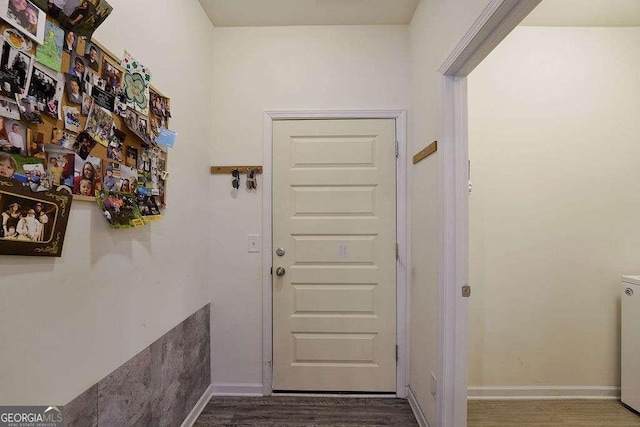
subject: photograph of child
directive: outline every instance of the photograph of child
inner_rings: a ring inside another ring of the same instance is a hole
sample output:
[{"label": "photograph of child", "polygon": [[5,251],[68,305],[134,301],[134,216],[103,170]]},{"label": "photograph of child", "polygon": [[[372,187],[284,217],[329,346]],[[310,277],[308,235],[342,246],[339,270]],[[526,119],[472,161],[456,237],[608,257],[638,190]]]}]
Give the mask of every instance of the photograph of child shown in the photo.
[{"label": "photograph of child", "polygon": [[100,158],[88,156],[85,160],[76,155],[73,185],[73,194],[77,194],[85,196],[93,196],[96,190],[102,190],[102,185],[101,177],[102,175],[102,161]]},{"label": "photograph of child", "polygon": [[87,42],[85,46],[85,51],[84,56],[86,63],[88,67],[97,72],[99,69],[99,65],[101,57],[101,52],[95,44]]},{"label": "photograph of child", "polygon": [[120,172],[119,170],[120,164],[115,162],[111,162],[103,161],[106,165],[105,170],[105,174],[103,180],[103,189],[107,191],[116,191],[116,186],[118,181],[120,177]]},{"label": "photograph of child", "polygon": [[81,83],[78,77],[70,74],[66,74],[66,85],[68,98],[70,103],[79,104],[83,103],[83,95],[81,89]]},{"label": "photograph of child", "polygon": [[0,151],[0,177],[13,178],[14,174],[18,167],[17,163],[13,156],[3,151]]},{"label": "photograph of child", "polygon": [[73,187],[75,158],[76,154],[65,152],[59,149],[57,150],[48,149],[46,153],[47,155],[47,173],[51,178],[53,187],[57,189],[60,186],[67,186],[71,189]]},{"label": "photograph of child", "polygon": [[49,161],[48,170],[52,180],[52,184],[56,187],[61,185],[62,179],[62,175],[63,167],[59,165],[58,160],[55,156],[50,156]]},{"label": "photograph of child", "polygon": [[26,142],[26,126],[22,123],[18,121],[14,120],[1,120],[5,122],[5,127],[10,145],[9,151],[13,154],[27,155],[25,140]]},{"label": "photograph of child", "polygon": [[70,63],[69,74],[76,77],[81,81],[83,81],[87,70],[86,64],[84,59],[80,56],[73,52]]},{"label": "photograph of child", "polygon": [[25,170],[25,166],[29,165],[42,164],[46,160],[35,157],[30,157],[26,155],[26,152],[22,154],[14,154],[0,149],[0,176],[7,178],[11,178],[24,184],[25,186],[29,184],[27,175]]}]

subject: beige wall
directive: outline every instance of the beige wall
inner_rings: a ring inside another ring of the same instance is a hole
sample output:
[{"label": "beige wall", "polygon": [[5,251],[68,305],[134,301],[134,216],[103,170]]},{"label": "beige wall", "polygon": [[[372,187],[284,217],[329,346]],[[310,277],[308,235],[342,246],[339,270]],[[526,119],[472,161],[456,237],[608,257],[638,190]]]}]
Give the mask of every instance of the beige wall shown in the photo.
[{"label": "beige wall", "polygon": [[[439,244],[438,219],[440,208],[438,204],[438,159],[437,154],[416,165],[409,166],[412,189],[409,193],[411,224],[411,256],[413,268],[411,273],[410,370],[410,387],[429,423],[435,425],[436,401],[431,394],[430,383],[431,372],[437,376],[437,287],[438,273],[437,268]],[[411,107],[409,113],[409,155],[414,154],[439,137],[439,84],[437,71],[483,10],[489,0],[421,0],[410,26],[411,68]],[[438,144],[447,144],[446,140]]]},{"label": "beige wall", "polygon": [[178,142],[169,155],[168,209],[164,220],[139,230],[109,231],[95,203],[73,202],[62,259],[0,256],[0,404],[65,404],[208,302],[211,294],[207,291],[209,248],[205,235],[209,224],[208,177],[211,104],[211,52],[209,46],[213,30],[196,0],[108,0],[115,10],[95,35],[96,39],[119,56],[126,48],[153,71],[153,84],[171,98],[173,117],[170,124],[179,134]]},{"label": "beige wall", "polygon": [[552,28],[518,27],[469,77],[469,130],[474,190],[470,200],[470,279],[474,291],[469,303],[469,386],[619,386],[619,311],[620,275],[640,272],[640,229],[638,225],[640,168],[640,106],[637,95],[640,91],[640,28]]},{"label": "beige wall", "polygon": [[[263,142],[263,113],[267,110],[407,109],[409,96],[408,51],[408,26],[314,26],[297,27],[215,28],[213,42],[214,68],[211,74],[213,81],[212,164],[262,164]],[[248,193],[243,186],[236,196],[232,195],[230,176],[217,175],[210,178],[212,211],[210,216],[212,255],[209,262],[213,299],[212,361],[215,390],[261,393],[262,386],[262,253],[247,253],[247,234],[259,234],[263,236],[271,231],[262,229],[262,189],[265,184],[259,179],[257,193]]]}]

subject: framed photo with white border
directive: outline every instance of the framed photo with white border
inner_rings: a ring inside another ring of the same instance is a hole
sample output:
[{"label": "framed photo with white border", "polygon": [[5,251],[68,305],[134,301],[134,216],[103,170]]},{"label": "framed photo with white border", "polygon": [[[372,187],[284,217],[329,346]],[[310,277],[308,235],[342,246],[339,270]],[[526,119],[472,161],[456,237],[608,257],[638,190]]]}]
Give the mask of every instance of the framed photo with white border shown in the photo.
[{"label": "framed photo with white border", "polygon": [[39,44],[43,44],[45,32],[46,13],[29,0],[0,0],[0,17],[10,24],[35,41]]}]

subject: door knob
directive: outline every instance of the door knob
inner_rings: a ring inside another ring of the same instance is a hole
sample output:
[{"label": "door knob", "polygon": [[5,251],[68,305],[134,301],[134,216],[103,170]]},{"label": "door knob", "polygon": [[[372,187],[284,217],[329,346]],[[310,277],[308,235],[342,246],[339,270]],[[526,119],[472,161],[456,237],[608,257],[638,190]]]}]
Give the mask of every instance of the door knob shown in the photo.
[{"label": "door knob", "polygon": [[286,271],[284,267],[277,267],[276,270],[276,275],[280,277],[284,276],[286,272]]}]

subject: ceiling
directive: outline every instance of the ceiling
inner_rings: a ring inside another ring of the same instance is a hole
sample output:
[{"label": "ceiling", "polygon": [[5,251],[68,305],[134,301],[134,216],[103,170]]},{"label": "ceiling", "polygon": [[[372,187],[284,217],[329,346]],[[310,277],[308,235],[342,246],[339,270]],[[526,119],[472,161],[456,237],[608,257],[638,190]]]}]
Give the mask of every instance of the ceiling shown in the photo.
[{"label": "ceiling", "polygon": [[420,0],[199,0],[204,10],[215,27],[264,26],[334,25],[382,25],[409,24]]},{"label": "ceiling", "polygon": [[640,0],[544,0],[522,21],[521,25],[530,26],[557,26],[580,27],[619,27],[640,26]]},{"label": "ceiling", "polygon": [[[214,26],[219,27],[260,26],[343,25],[380,25],[409,24],[420,0],[199,0]],[[543,0],[540,4],[520,25],[529,26],[625,27],[630,26],[640,26],[640,0]]]}]

